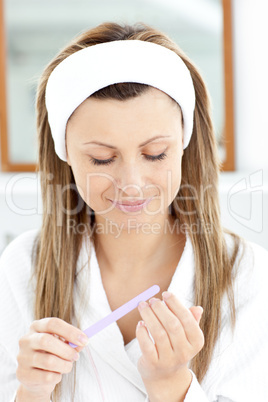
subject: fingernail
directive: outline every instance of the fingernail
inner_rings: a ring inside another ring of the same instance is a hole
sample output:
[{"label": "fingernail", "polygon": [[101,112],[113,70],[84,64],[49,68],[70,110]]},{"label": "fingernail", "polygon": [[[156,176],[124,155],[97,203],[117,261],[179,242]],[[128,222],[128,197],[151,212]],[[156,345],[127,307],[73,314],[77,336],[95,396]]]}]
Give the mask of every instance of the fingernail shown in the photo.
[{"label": "fingernail", "polygon": [[86,346],[89,342],[89,338],[85,335],[79,335],[78,338],[78,340],[82,346]]},{"label": "fingernail", "polygon": [[144,321],[139,321],[137,325],[137,329],[138,328],[145,326],[145,325]]},{"label": "fingernail", "polygon": [[156,298],[151,298],[149,301],[150,306],[151,305],[155,303],[158,299]]},{"label": "fingernail", "polygon": [[142,301],[141,301],[138,306],[139,311],[143,310],[144,308],[148,306],[148,304],[146,302]]},{"label": "fingernail", "polygon": [[171,297],[172,295],[173,294],[167,291],[164,291],[162,294],[163,299],[165,300]]}]

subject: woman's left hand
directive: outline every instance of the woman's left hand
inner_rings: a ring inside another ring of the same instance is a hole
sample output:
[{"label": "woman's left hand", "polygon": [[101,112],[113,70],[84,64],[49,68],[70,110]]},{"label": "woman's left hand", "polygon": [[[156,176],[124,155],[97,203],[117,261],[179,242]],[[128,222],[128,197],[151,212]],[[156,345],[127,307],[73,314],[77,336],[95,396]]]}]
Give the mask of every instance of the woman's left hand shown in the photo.
[{"label": "woman's left hand", "polygon": [[[137,326],[136,331],[136,336],[139,342],[142,354],[138,362],[138,369],[143,379],[147,382],[155,382],[163,380],[167,380],[178,377],[180,373],[184,373],[187,369],[188,363],[204,346],[204,336],[199,324],[203,310],[198,306],[194,306],[189,309],[183,306],[175,295],[164,291],[163,296],[165,303],[159,299],[155,298],[150,299],[149,304],[145,302],[141,302],[138,307],[140,314],[145,325]],[[149,335],[147,328],[148,328],[156,344],[154,344]]]}]

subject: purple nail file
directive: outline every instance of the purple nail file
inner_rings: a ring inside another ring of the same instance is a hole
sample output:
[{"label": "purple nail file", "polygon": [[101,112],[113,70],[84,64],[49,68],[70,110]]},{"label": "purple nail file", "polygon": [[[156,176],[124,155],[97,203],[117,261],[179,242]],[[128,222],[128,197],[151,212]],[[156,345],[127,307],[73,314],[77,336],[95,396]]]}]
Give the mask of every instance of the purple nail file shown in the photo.
[{"label": "purple nail file", "polygon": [[[128,313],[136,308],[141,301],[145,301],[152,297],[160,291],[160,287],[158,285],[154,285],[149,288],[115,310],[107,316],[92,325],[83,331],[88,337],[91,337],[99,332],[109,325],[116,321]],[[69,345],[74,348],[78,346],[70,342],[69,341]]]}]

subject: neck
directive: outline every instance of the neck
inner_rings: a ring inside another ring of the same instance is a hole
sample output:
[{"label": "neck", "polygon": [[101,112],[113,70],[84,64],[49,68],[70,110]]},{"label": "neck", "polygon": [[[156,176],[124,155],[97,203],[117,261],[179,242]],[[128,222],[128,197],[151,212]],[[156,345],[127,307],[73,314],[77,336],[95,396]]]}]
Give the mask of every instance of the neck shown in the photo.
[{"label": "neck", "polygon": [[[143,273],[146,266],[146,272],[154,272],[165,263],[173,262],[174,258],[178,259],[185,245],[185,235],[179,232],[179,226],[174,226],[176,222],[173,216],[166,217],[160,222],[154,222],[155,226],[151,223],[147,226],[147,231],[145,230],[146,226],[143,226],[144,230],[137,226],[131,230],[122,227],[120,228],[110,221],[106,220],[101,217],[97,216],[95,222],[95,228],[103,227],[103,230],[95,230],[94,237],[94,244],[99,264],[106,268],[104,269],[111,274],[128,275],[130,271],[139,274]],[[148,228],[151,228],[150,232]]]}]

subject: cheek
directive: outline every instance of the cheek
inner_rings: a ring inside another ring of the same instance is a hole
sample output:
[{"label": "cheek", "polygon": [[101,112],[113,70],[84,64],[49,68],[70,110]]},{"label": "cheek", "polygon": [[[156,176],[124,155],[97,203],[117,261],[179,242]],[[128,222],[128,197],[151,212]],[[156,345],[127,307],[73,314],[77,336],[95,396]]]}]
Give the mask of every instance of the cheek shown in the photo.
[{"label": "cheek", "polygon": [[96,206],[100,204],[100,199],[105,192],[110,188],[113,187],[113,181],[112,177],[108,174],[102,173],[95,173],[91,173],[80,174],[78,178],[78,182],[80,183],[79,187],[79,191],[81,196],[86,203],[88,205],[94,209],[96,209]]},{"label": "cheek", "polygon": [[172,190],[173,190],[175,194],[173,195],[175,196],[179,190],[181,183],[181,168],[179,165],[179,167],[173,170],[171,174],[172,175],[171,180],[172,186]]},{"label": "cheek", "polygon": [[177,156],[173,156],[175,157],[173,158],[159,169],[157,171],[154,176],[155,177],[154,181],[164,192],[168,192],[169,194],[176,195],[180,187],[181,179],[181,160],[182,159]]}]

